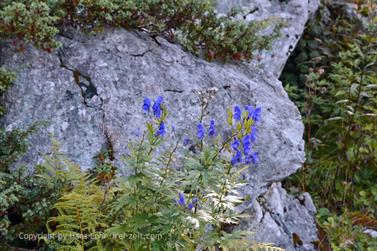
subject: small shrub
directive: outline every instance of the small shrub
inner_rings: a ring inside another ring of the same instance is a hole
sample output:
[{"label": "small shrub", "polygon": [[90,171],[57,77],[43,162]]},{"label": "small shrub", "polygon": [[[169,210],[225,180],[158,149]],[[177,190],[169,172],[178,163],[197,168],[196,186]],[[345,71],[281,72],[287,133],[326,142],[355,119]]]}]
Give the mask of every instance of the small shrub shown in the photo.
[{"label": "small shrub", "polygon": [[[0,213],[1,217],[0,224],[0,245],[13,244],[21,246],[28,243],[18,240],[18,234],[22,232],[25,233],[34,233],[42,231],[45,227],[44,224],[48,217],[53,203],[59,198],[62,186],[56,182],[59,176],[55,175],[46,179],[42,179],[42,167],[38,167],[33,174],[24,167],[16,168],[12,166],[16,160],[22,156],[26,151],[28,146],[26,139],[46,123],[37,123],[25,131],[15,129],[11,131],[0,130]],[[36,246],[36,239],[34,245]]]},{"label": "small shrub", "polygon": [[[0,67],[0,95],[3,95],[5,92],[15,80],[16,76],[14,73],[8,70],[3,67]],[[5,108],[0,105],[0,116],[4,115],[5,111]]]},{"label": "small shrub", "polygon": [[[88,31],[99,31],[106,25],[117,27],[130,28],[146,31],[153,37],[160,35],[167,37],[171,41],[178,41],[185,45],[187,49],[196,54],[204,54],[208,59],[243,60],[251,59],[253,51],[268,48],[275,37],[279,34],[281,22],[264,21],[260,22],[254,21],[249,24],[241,21],[233,20],[234,11],[225,17],[219,17],[212,1],[206,0],[156,0],[141,1],[133,0],[107,0],[95,1],[87,0],[67,1],[63,0],[45,1],[41,0],[25,1],[21,0],[13,1],[7,0],[0,4],[0,38],[11,39],[17,39],[14,41],[32,42],[37,46],[49,51],[59,45],[54,38],[59,31],[63,31],[68,26],[80,27]],[[275,24],[274,32],[268,36],[258,35],[258,32],[265,28],[267,24]]]}]

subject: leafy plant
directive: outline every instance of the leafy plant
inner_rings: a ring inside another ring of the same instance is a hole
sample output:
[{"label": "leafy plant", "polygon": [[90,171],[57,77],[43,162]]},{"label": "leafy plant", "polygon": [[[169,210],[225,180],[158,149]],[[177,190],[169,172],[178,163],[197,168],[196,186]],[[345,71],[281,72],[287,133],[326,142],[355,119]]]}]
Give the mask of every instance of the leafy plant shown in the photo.
[{"label": "leafy plant", "polygon": [[[261,109],[248,106],[243,110],[238,105],[228,112],[229,134],[224,140],[218,131],[214,119],[210,121],[206,131],[203,121],[197,124],[197,139],[182,139],[182,135],[167,130],[167,110],[162,97],[158,97],[152,106],[150,99],[145,99],[143,107],[146,117],[146,129],[143,133],[139,142],[133,143],[128,147],[129,152],[124,158],[124,172],[129,174],[125,176],[118,175],[101,184],[94,180],[88,181],[85,172],[75,176],[80,178],[70,191],[66,192],[53,207],[57,210],[57,216],[51,217],[47,224],[50,234],[59,237],[54,239],[42,238],[47,244],[61,250],[178,250],[211,250],[215,248],[226,250],[282,250],[267,244],[253,244],[245,239],[250,233],[236,229],[243,215],[236,208],[245,200],[238,190],[246,183],[239,178],[250,166],[258,164],[258,153],[251,150],[256,138],[256,127],[261,115]],[[177,159],[178,149],[186,147],[183,157]],[[169,148],[166,144],[167,139],[174,143]],[[202,115],[200,121],[204,120]]]},{"label": "leafy plant", "polygon": [[327,209],[321,208],[319,212],[317,217],[321,227],[325,229],[329,236],[331,240],[331,249],[335,251],[346,250],[363,250],[370,251],[374,250],[377,246],[377,241],[372,237],[368,235],[363,232],[363,227],[355,222],[352,216],[347,212],[339,215],[332,213]]}]

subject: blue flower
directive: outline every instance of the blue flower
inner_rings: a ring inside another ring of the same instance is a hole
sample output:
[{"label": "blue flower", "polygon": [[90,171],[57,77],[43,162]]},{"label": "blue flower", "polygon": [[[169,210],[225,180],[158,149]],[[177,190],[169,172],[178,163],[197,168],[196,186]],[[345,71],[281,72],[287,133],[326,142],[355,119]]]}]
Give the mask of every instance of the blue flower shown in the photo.
[{"label": "blue flower", "polygon": [[179,196],[178,204],[182,206],[185,206],[186,202],[185,203],[185,198],[183,194],[183,192],[182,194],[180,191]]},{"label": "blue flower", "polygon": [[251,141],[254,142],[256,141],[256,127],[254,126],[252,126],[252,130],[250,134]]},{"label": "blue flower", "polygon": [[164,97],[160,96],[155,100],[155,102],[152,107],[154,116],[159,119],[161,116],[161,105],[163,102],[163,98]]},{"label": "blue flower", "polygon": [[258,122],[260,119],[261,115],[261,111],[262,111],[260,107],[258,107],[253,111],[252,116],[253,120],[256,122]]},{"label": "blue flower", "polygon": [[185,138],[183,142],[183,145],[186,146],[189,144],[191,143],[189,142],[191,142],[189,138]]},{"label": "blue flower", "polygon": [[156,100],[155,99],[155,104],[158,104],[159,105],[163,103],[163,97],[162,96],[158,96]]},{"label": "blue flower", "polygon": [[155,136],[155,137],[162,136],[162,138],[165,134],[165,126],[163,121],[161,121],[159,125],[158,131],[156,131]]},{"label": "blue flower", "polygon": [[197,126],[197,136],[199,140],[202,140],[204,138],[205,134],[205,130],[202,124],[200,122]]},{"label": "blue flower", "polygon": [[194,208],[194,204],[190,203],[189,202],[187,209],[188,207],[189,212],[190,211]]},{"label": "blue flower", "polygon": [[254,165],[257,165],[259,162],[259,156],[258,152],[254,152],[252,156],[252,161]]},{"label": "blue flower", "polygon": [[240,143],[238,139],[236,138],[234,138],[234,140],[231,146],[234,151],[238,151],[238,149],[240,145]]},{"label": "blue flower", "polygon": [[146,112],[149,112],[151,104],[151,100],[149,98],[145,98],[144,101],[142,109]]},{"label": "blue flower", "polygon": [[252,106],[248,105],[250,106],[245,106],[245,110],[249,111],[248,112],[248,119],[252,118],[255,122],[258,122],[260,119],[261,115],[261,111],[262,111],[260,107],[256,107],[255,110]]},{"label": "blue flower", "polygon": [[234,115],[233,115],[235,120],[238,121],[242,118],[241,117],[242,112],[239,106],[235,106],[234,109]]},{"label": "blue flower", "polygon": [[247,165],[252,163],[253,161],[253,157],[252,159],[253,154],[252,153],[248,153],[250,154],[245,155],[245,164],[247,164]]},{"label": "blue flower", "polygon": [[247,155],[251,150],[251,136],[249,135],[247,135],[243,137],[242,142],[244,151],[244,155]]},{"label": "blue flower", "polygon": [[215,126],[215,122],[216,121],[212,120],[210,122],[209,132],[208,130],[208,135],[212,137],[213,136],[215,136],[216,132]]},{"label": "blue flower", "polygon": [[191,203],[189,203],[187,207],[190,212],[195,206],[198,201],[199,200],[195,197],[196,198],[193,198]]},{"label": "blue flower", "polygon": [[235,155],[232,157],[231,161],[231,165],[235,165],[235,164],[243,162],[242,161],[242,155],[240,151],[237,151]]}]

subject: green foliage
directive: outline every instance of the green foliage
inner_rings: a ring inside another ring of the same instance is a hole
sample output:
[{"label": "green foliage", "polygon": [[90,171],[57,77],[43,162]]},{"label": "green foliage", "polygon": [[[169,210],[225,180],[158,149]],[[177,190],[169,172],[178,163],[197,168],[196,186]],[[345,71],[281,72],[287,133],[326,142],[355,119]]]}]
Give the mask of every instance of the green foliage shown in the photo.
[{"label": "green foliage", "polygon": [[[326,79],[320,80],[313,74],[309,76],[309,84],[314,92],[324,93],[311,99],[313,115],[309,118],[312,128],[316,128],[316,135],[311,135],[311,143],[316,145],[309,149],[310,164],[319,165],[326,170],[324,182],[322,189],[323,193],[336,192],[328,194],[331,196],[335,195],[334,200],[345,202],[354,199],[347,196],[353,193],[353,187],[355,183],[366,189],[370,186],[365,182],[375,176],[377,169],[377,127],[377,93],[375,64],[377,57],[377,49],[375,41],[367,40],[362,48],[358,43],[350,45],[350,49],[339,54],[340,62],[334,64],[331,72]],[[337,183],[338,179],[343,183]]]},{"label": "green foliage", "polygon": [[28,233],[33,233],[41,231],[41,229],[49,214],[51,206],[51,201],[54,201],[54,194],[49,194],[53,191],[41,180],[35,177],[31,176],[27,170],[21,168],[9,174],[2,172],[0,174],[0,211],[2,215],[0,233],[0,243],[7,241],[11,242],[18,238],[17,234],[21,232]]},{"label": "green foliage", "polygon": [[[139,29],[147,32],[154,37],[160,35],[167,37],[171,41],[178,41],[185,45],[187,49],[196,54],[204,55],[209,59],[221,59],[246,60],[251,58],[253,51],[268,48],[274,38],[278,35],[281,23],[277,22],[266,21],[246,23],[232,19],[237,12],[233,11],[227,16],[219,17],[212,1],[208,0],[156,0],[141,1],[133,0],[103,0],[99,1],[83,0],[59,0],[45,1],[41,0],[25,1],[21,0],[13,1],[7,0],[0,4],[0,37],[14,39],[25,42],[32,42],[37,46],[49,51],[59,45],[53,37],[60,31],[64,32],[67,26],[80,27],[88,31],[98,31],[107,25],[118,27]],[[265,28],[268,24],[275,25],[274,32],[268,36],[256,35],[260,31]]]},{"label": "green foliage", "polygon": [[[301,110],[306,128],[307,161],[303,169],[294,178],[289,180],[286,184],[298,186],[312,194],[318,207],[327,207],[330,211],[331,219],[320,216],[318,220],[330,237],[331,245],[334,250],[374,250],[377,246],[361,230],[364,225],[359,221],[353,221],[349,216],[353,214],[360,214],[373,220],[377,218],[377,206],[375,181],[377,177],[377,82],[376,65],[377,59],[376,20],[374,16],[369,16],[369,23],[363,24],[346,16],[339,15],[332,20],[327,20],[324,24],[321,16],[312,24],[308,34],[303,40],[292,61],[298,65],[299,78],[293,76],[289,65],[286,73],[282,78],[287,83],[286,88]],[[329,10],[339,14],[339,10]]]},{"label": "green foliage", "polygon": [[46,157],[44,164],[36,167],[33,173],[22,167],[15,169],[11,169],[11,164],[26,151],[27,145],[25,141],[27,136],[37,130],[32,127],[28,131],[24,132],[16,130],[9,132],[2,132],[6,140],[0,143],[3,156],[2,169],[0,173],[0,212],[1,216],[0,225],[0,245],[33,246],[37,246],[36,240],[20,240],[17,235],[21,233],[28,234],[33,234],[46,232],[45,224],[51,213],[51,208],[65,190],[69,189],[76,183],[80,173],[81,173],[78,167],[69,162],[65,156],[58,152],[58,146],[56,142],[51,149],[51,155]]},{"label": "green foliage", "polygon": [[324,229],[328,233],[331,240],[331,250],[337,251],[346,250],[350,250],[371,251],[376,250],[377,246],[377,240],[374,238],[362,232],[364,231],[363,226],[356,224],[357,223],[353,217],[350,214],[346,212],[339,215],[332,213],[327,209],[321,208],[318,213],[317,219],[320,224],[320,227]]},{"label": "green foliage", "polygon": [[0,35],[5,38],[9,37],[18,39],[25,42],[32,41],[39,47],[48,50],[57,46],[57,42],[53,40],[53,36],[59,31],[54,25],[58,18],[50,15],[50,9],[47,3],[43,1],[31,1],[31,3],[25,3],[25,1],[13,1],[3,7],[0,12]]},{"label": "green foliage", "polygon": [[6,129],[0,129],[0,172],[10,173],[10,165],[25,153],[27,149],[28,144],[27,144],[26,140],[30,135],[34,133],[46,124],[45,122],[38,122],[40,123],[35,123],[26,130],[24,131],[16,129],[9,131],[4,130]]},{"label": "green foliage", "polygon": [[[10,86],[15,80],[16,77],[14,73],[8,70],[3,67],[0,67],[0,95],[2,95]],[[5,111],[5,110],[0,104],[0,116],[4,115]]]}]

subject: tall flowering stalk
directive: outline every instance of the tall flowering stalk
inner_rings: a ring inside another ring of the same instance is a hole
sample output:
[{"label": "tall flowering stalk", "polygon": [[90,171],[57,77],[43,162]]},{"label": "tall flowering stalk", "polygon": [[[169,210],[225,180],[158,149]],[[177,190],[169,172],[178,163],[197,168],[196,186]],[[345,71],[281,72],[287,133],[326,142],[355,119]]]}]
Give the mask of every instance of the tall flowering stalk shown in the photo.
[{"label": "tall flowering stalk", "polygon": [[[178,242],[183,250],[208,249],[217,248],[224,249],[234,247],[236,242],[242,250],[244,242],[246,248],[250,244],[244,239],[249,233],[241,231],[236,231],[230,234],[225,232],[225,227],[239,224],[240,214],[234,209],[245,200],[238,189],[246,183],[240,179],[240,174],[244,171],[258,163],[258,153],[254,150],[257,137],[257,123],[261,117],[261,108],[248,106],[243,111],[239,105],[228,111],[228,128],[224,128],[220,121],[212,119],[208,121],[202,115],[196,126],[195,136],[179,135],[179,141],[168,150],[156,151],[158,147],[176,134],[177,130],[171,132],[168,130],[167,111],[163,97],[158,97],[153,101],[148,98],[144,99],[141,108],[146,120],[146,130],[142,135],[142,141],[134,147],[130,147],[132,153],[125,158],[126,165],[132,167],[135,172],[131,175],[123,178],[119,185],[111,213],[117,219],[125,219],[125,221],[110,228],[108,233],[134,231],[142,234],[148,229],[165,234],[162,241],[146,243],[126,240],[117,242],[121,247],[131,249],[137,246],[144,249],[149,250],[154,245],[160,245],[158,250],[175,250]],[[223,139],[224,132],[220,128],[230,131],[230,137]],[[176,152],[184,152],[183,158],[176,158]]]}]

